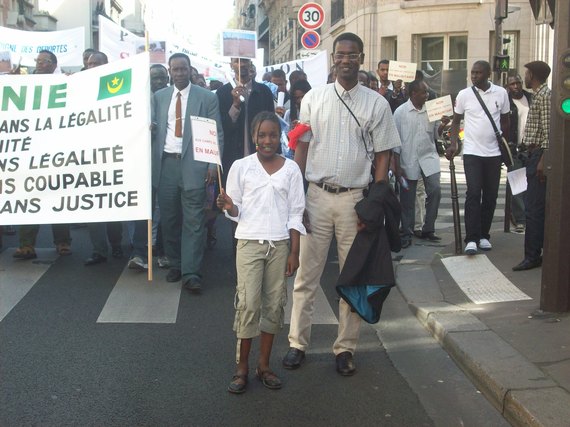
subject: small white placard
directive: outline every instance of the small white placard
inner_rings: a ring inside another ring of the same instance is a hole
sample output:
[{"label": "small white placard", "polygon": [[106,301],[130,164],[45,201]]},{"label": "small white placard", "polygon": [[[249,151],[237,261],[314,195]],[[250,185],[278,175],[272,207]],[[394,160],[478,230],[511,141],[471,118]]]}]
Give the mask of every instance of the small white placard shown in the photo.
[{"label": "small white placard", "polygon": [[526,191],[527,187],[526,168],[521,168],[513,171],[507,172],[507,178],[513,195],[516,195]]},{"label": "small white placard", "polygon": [[425,104],[429,121],[432,122],[439,120],[444,116],[453,117],[453,106],[451,96],[447,94],[447,96],[440,97],[435,99],[426,101]]},{"label": "small white placard", "polygon": [[193,149],[194,159],[198,161],[217,164],[221,164],[218,142],[217,128],[216,121],[211,119],[195,116],[191,116],[191,120],[193,141]]},{"label": "small white placard", "polygon": [[278,92],[277,97],[277,107],[283,107],[284,103],[285,93],[283,92]]},{"label": "small white placard", "polygon": [[404,82],[410,82],[415,80],[415,76],[417,68],[417,63],[411,63],[395,61],[389,61],[388,79],[392,81],[398,80],[402,80]]}]

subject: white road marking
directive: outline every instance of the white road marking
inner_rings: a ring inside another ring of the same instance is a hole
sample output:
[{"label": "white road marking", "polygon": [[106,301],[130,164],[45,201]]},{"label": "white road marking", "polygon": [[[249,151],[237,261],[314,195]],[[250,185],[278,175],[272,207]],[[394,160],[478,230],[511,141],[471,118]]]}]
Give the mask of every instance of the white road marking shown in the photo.
[{"label": "white road marking", "polygon": [[38,257],[33,260],[16,260],[11,256],[17,248],[8,248],[0,254],[0,321],[2,321],[8,314],[25,296],[33,286],[49,268],[54,261],[59,257],[54,248],[36,248],[35,250]]},{"label": "white road marking", "polygon": [[[318,324],[333,324],[338,325],[338,320],[321,287],[319,287],[316,293],[314,304],[314,308],[312,322],[313,325]],[[285,309],[285,315],[284,324],[290,324],[293,298],[293,288],[294,278],[289,278],[287,284],[287,290],[288,300]]]},{"label": "white road marking", "polygon": [[146,272],[138,272],[125,267],[98,318],[97,323],[176,323],[181,290],[181,282],[171,283],[167,282],[165,278],[168,270],[153,269],[153,282],[148,282]]},{"label": "white road marking", "polygon": [[533,299],[521,291],[500,272],[491,262],[486,256],[481,254],[473,256],[459,256],[443,258],[442,262],[454,280],[467,297],[476,304],[480,304]]}]

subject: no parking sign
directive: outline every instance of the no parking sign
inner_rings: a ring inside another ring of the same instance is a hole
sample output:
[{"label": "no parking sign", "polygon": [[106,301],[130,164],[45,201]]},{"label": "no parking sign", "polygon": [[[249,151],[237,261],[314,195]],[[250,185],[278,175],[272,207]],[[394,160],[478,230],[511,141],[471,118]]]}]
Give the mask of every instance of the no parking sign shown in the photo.
[{"label": "no parking sign", "polygon": [[303,46],[307,49],[314,49],[318,47],[320,43],[320,35],[315,31],[309,30],[309,31],[304,32],[301,38],[301,42]]}]

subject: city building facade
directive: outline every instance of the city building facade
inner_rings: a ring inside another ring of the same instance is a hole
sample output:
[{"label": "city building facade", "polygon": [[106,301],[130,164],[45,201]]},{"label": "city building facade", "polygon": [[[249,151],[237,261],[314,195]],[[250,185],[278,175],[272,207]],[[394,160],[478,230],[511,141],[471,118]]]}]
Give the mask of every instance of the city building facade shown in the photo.
[{"label": "city building facade", "polygon": [[[507,14],[502,21],[502,46],[496,50],[496,0],[324,0],[315,2],[323,6],[325,13],[324,23],[320,29],[321,43],[316,51],[324,50],[331,51],[334,38],[343,32],[354,32],[364,40],[366,57],[362,69],[376,71],[378,61],[385,59],[416,63],[441,93],[455,93],[466,85],[470,68],[475,61],[483,59],[492,62],[497,50],[510,57],[509,73],[523,73],[525,63],[538,59],[552,63],[553,37],[548,16],[537,20],[532,7],[549,0],[509,0]],[[267,40],[259,45],[265,49],[265,65],[278,64],[314,53],[303,48],[300,42],[303,30],[298,23],[297,16],[298,10],[306,2],[297,0],[236,0],[236,14],[242,29],[257,29],[260,40]]]},{"label": "city building facade", "polygon": [[63,30],[80,27],[85,28],[85,46],[97,48],[98,42],[98,15],[102,15],[123,26],[130,31],[139,35],[144,35],[144,24],[142,18],[142,8],[140,0],[12,0],[0,0],[0,25],[10,28],[28,31],[50,31]]}]

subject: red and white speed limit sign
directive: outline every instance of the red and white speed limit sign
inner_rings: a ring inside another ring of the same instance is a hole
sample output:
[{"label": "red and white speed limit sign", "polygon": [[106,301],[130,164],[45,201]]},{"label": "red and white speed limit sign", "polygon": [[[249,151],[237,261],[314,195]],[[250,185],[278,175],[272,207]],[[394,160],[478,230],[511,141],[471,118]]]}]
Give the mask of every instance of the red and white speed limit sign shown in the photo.
[{"label": "red and white speed limit sign", "polygon": [[299,10],[298,15],[298,21],[302,27],[308,30],[314,30],[319,28],[323,25],[325,17],[325,13],[323,7],[316,3],[305,3]]}]

